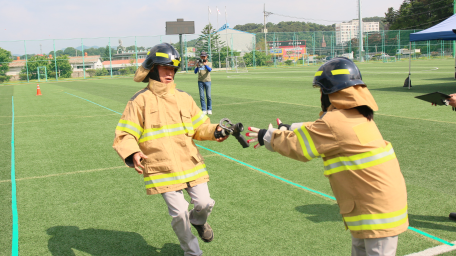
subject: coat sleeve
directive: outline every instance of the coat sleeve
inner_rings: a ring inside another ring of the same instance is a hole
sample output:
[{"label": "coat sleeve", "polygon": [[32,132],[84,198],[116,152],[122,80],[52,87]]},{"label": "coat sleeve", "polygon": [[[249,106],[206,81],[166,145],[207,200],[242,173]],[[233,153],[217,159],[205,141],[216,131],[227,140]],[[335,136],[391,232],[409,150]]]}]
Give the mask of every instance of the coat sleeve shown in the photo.
[{"label": "coat sleeve", "polygon": [[306,162],[318,157],[323,157],[328,153],[338,148],[338,143],[329,126],[322,120],[320,119],[314,122],[302,123],[301,126],[291,131],[287,131],[273,130],[272,132],[270,144],[273,150],[287,157],[300,161]]},{"label": "coat sleeve", "polygon": [[217,124],[211,124],[208,116],[204,114],[203,113],[199,107],[198,107],[193,99],[191,99],[192,104],[191,109],[192,123],[194,131],[193,139],[202,141],[203,140],[216,140],[214,134]]},{"label": "coat sleeve", "polygon": [[133,167],[133,163],[131,158],[128,157],[134,153],[141,151],[140,150],[138,143],[138,141],[141,136],[143,132],[144,120],[143,112],[141,108],[133,101],[129,101],[117,126],[115,130],[115,137],[113,147],[119,155],[124,161],[127,166]]}]

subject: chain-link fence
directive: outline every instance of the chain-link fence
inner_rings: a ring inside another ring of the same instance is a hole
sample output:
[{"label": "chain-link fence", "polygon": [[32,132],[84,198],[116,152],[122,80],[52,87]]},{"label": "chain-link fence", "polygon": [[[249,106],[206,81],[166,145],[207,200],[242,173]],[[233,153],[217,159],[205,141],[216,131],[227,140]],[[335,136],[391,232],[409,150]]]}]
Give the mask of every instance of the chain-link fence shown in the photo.
[{"label": "chain-link fence", "polygon": [[[183,35],[181,46],[179,35],[114,37],[94,38],[56,39],[13,41],[0,41],[0,82],[26,82],[42,80],[51,81],[66,79],[108,78],[118,76],[132,76],[144,60],[150,47],[159,43],[166,42],[175,46],[182,55],[182,71],[188,72],[193,70],[200,51],[206,51],[215,70],[226,70],[226,60],[238,56],[242,57],[246,67],[254,68],[259,67],[271,67],[307,65],[314,65],[338,56],[344,56],[351,59],[360,60],[359,44],[357,35],[347,35],[348,40],[342,42],[340,32],[335,31],[264,33],[255,34],[231,29],[226,29],[210,35]],[[417,42],[413,42],[409,50],[409,33],[419,32],[414,30],[382,31],[368,32],[363,34],[363,50],[361,56],[363,61],[377,61],[382,62],[399,61],[410,56],[414,59],[445,58],[454,57],[454,42],[437,40]],[[11,54],[11,58],[4,57]]]}]

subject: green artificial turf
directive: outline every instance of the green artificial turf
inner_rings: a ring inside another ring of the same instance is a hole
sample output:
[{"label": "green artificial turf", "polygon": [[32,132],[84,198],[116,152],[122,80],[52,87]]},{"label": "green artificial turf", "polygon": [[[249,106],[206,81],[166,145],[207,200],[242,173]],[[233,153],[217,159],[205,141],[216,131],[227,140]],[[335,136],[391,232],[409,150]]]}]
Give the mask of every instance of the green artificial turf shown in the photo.
[{"label": "green artificial turf", "polygon": [[[17,196],[19,219],[19,254],[24,255],[182,255],[178,241],[172,230],[165,203],[160,195],[146,196],[141,176],[132,169],[126,168],[111,146],[115,127],[128,100],[147,84],[133,82],[131,78],[121,78],[41,83],[42,96],[35,96],[36,84],[20,84],[0,87],[1,153],[0,189],[6,192],[2,194],[1,222],[0,255],[9,255],[11,250],[11,187],[10,176],[11,146],[11,96],[14,95]],[[403,83],[408,74],[408,63],[358,63],[363,77],[380,107],[374,118],[384,138],[393,144],[407,184],[410,225],[429,234],[448,241],[456,241],[456,222],[449,221],[447,215],[456,209],[456,178],[452,175],[456,165],[453,157],[455,140],[456,112],[451,111],[451,107],[434,107],[413,97],[432,92],[455,93],[454,60],[421,60],[412,62],[412,89],[402,88]],[[200,147],[210,174],[209,188],[216,205],[208,221],[215,230],[215,240],[208,244],[199,242],[206,255],[349,255],[351,248],[351,234],[345,230],[335,201],[289,184]],[[252,69],[247,73],[212,72],[213,124],[226,117],[249,126],[265,128],[278,117],[285,123],[317,120],[320,111],[319,90],[312,87],[312,80],[317,66]],[[290,181],[331,196],[331,189],[324,174],[320,158],[304,164],[265,150],[243,149],[233,137],[222,143],[207,141],[195,143]],[[410,230],[399,236],[398,255],[405,255],[442,244]],[[189,73],[176,75],[177,87],[189,93],[199,105],[199,98],[196,75]]]}]

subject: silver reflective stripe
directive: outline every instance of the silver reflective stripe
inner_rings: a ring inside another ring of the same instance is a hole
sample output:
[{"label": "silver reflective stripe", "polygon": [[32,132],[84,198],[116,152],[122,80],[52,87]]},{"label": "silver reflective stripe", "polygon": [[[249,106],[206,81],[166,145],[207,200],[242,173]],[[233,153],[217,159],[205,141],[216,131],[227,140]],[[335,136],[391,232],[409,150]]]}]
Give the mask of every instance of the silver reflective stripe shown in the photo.
[{"label": "silver reflective stripe", "polygon": [[124,127],[132,130],[136,132],[137,132],[138,135],[141,135],[142,131],[139,130],[135,127],[128,124],[122,123],[119,122],[117,126],[122,127]]},{"label": "silver reflective stripe", "polygon": [[377,160],[390,155],[394,154],[394,149],[392,148],[388,151],[379,153],[375,155],[369,157],[363,158],[357,160],[347,161],[340,161],[329,165],[324,167],[325,170],[329,170],[342,166],[349,166],[365,164],[366,163]]},{"label": "silver reflective stripe", "polygon": [[193,121],[192,122],[193,125],[195,125],[205,117],[207,115],[202,114],[200,117]]},{"label": "silver reflective stripe", "polygon": [[384,224],[391,223],[404,219],[407,215],[408,211],[406,211],[406,212],[398,216],[389,218],[379,219],[367,219],[358,221],[350,222],[346,222],[347,226],[358,226],[365,225]]},{"label": "silver reflective stripe", "polygon": [[206,171],[206,168],[204,168],[197,170],[197,171],[186,174],[179,176],[170,177],[159,179],[154,180],[152,179],[153,177],[154,176],[150,177],[152,180],[146,181],[145,180],[145,185],[154,184],[170,181],[177,180],[181,180],[189,178],[193,176],[195,176],[200,173],[202,173]]},{"label": "silver reflective stripe", "polygon": [[298,128],[297,130],[302,138],[304,142],[306,149],[307,152],[311,158],[315,158],[318,157],[313,154],[315,153],[313,153],[309,143],[305,134],[302,130],[302,127]]},{"label": "silver reflective stripe", "polygon": [[155,131],[146,133],[141,136],[141,139],[144,138],[153,136],[164,133],[169,133],[179,131],[185,130],[185,128],[183,127],[176,127],[178,128],[166,129],[162,129]]}]

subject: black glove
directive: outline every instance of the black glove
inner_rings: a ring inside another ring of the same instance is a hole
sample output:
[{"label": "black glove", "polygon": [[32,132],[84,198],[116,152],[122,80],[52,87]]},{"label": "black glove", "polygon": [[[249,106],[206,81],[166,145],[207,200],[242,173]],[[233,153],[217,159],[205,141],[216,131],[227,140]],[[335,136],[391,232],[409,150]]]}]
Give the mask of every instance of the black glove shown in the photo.
[{"label": "black glove", "polygon": [[260,131],[258,133],[258,141],[261,146],[265,145],[264,144],[264,137],[267,131],[267,129],[260,129]]},{"label": "black glove", "polygon": [[214,132],[214,135],[216,139],[223,137],[227,136],[226,135],[224,130],[222,128],[222,131],[218,131],[217,128]]},{"label": "black glove", "polygon": [[286,127],[288,131],[289,129],[290,131],[291,125],[286,124],[282,123],[281,122],[278,126],[279,131],[281,127]]}]

